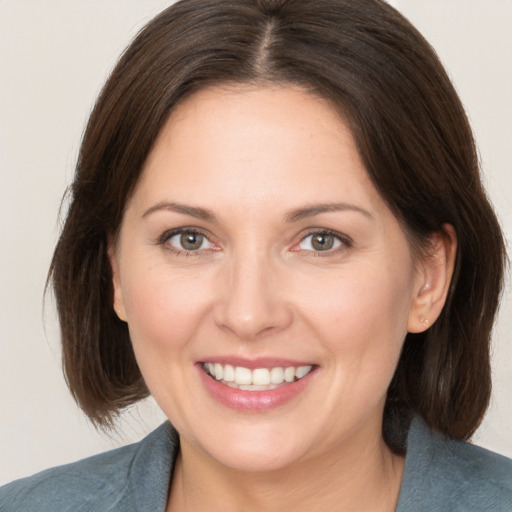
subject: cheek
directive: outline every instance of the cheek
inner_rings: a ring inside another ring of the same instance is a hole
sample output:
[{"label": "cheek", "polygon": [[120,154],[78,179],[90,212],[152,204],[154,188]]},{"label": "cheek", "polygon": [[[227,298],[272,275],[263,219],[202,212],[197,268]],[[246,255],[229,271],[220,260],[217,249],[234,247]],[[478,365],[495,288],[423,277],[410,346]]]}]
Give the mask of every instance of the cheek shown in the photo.
[{"label": "cheek", "polygon": [[365,267],[325,281],[321,287],[317,287],[317,292],[305,298],[305,316],[329,351],[339,357],[345,367],[361,368],[363,366],[371,366],[389,373],[394,371],[407,330],[407,324],[411,299],[411,281],[409,277],[397,272],[383,272],[373,267]]},{"label": "cheek", "polygon": [[123,291],[131,337],[136,351],[140,353],[142,350],[164,352],[170,349],[174,351],[185,345],[199,325],[206,309],[204,287],[188,277],[178,275],[170,277],[168,271],[154,269],[144,272],[133,272]]},{"label": "cheek", "polygon": [[324,397],[325,402],[333,404],[333,408],[344,412],[343,417],[331,420],[335,422],[344,421],[348,418],[362,418],[382,407],[388,388],[397,366],[406,333],[408,312],[407,287],[392,279],[379,279],[367,272],[368,279],[341,279],[335,290],[330,291],[331,300],[326,296],[323,303],[317,302],[316,309],[312,309],[310,318],[316,327],[316,331],[330,356],[326,363],[329,374],[330,386]]},{"label": "cheek", "polygon": [[[197,337],[197,332],[201,327],[208,310],[205,300],[204,288],[199,287],[197,282],[179,275],[169,277],[169,272],[154,270],[139,273],[134,271],[130,274],[133,278],[125,282],[124,294],[130,335],[137,362],[145,381],[153,396],[167,416],[173,419],[175,426],[180,426],[180,418],[186,417],[181,397],[191,389],[191,374],[186,371],[194,360],[190,341]],[[144,277],[137,279],[137,275]]]}]

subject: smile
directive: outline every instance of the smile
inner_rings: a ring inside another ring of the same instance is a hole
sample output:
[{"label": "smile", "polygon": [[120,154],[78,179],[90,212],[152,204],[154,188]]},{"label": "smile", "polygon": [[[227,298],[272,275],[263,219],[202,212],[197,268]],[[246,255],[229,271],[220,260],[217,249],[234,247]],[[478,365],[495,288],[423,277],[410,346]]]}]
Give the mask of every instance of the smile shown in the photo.
[{"label": "smile", "polygon": [[262,391],[271,390],[300,380],[311,372],[313,365],[264,368],[259,368],[251,369],[244,367],[225,364],[207,362],[202,365],[204,370],[209,376],[223,384],[232,388],[247,391]]}]

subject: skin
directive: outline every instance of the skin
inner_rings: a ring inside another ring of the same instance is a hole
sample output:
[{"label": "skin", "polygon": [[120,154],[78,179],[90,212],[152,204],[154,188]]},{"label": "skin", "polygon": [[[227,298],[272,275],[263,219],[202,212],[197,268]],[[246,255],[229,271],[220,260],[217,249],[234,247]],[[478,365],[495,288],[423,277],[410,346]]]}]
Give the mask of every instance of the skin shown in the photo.
[{"label": "skin", "polygon": [[[393,375],[407,331],[421,332],[434,322],[443,306],[452,272],[456,241],[451,227],[432,235],[429,258],[415,259],[403,229],[370,182],[348,128],[329,103],[294,87],[238,88],[207,88],[177,106],[158,138],[127,207],[116,244],[111,246],[115,310],[128,324],[138,363],[151,392],[180,434],[181,446],[167,510],[309,510],[395,510],[402,475],[403,459],[392,454],[380,436],[386,391]],[[263,357],[290,358],[316,365],[303,391],[282,406],[260,412],[230,409],[212,398],[201,381],[197,362],[227,356],[251,359]],[[200,249],[185,251],[173,229],[191,229],[205,235]],[[333,248],[322,252],[311,245],[311,232],[334,231]],[[208,210],[210,217],[197,217],[197,211],[169,206],[176,204]],[[318,204],[345,205],[329,211],[304,210]]]}]

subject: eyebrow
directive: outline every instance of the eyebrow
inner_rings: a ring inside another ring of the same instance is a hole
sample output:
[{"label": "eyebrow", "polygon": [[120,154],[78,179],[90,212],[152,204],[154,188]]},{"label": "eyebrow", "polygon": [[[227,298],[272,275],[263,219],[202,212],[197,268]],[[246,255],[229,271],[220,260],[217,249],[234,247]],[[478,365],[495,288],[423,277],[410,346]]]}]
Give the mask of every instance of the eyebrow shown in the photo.
[{"label": "eyebrow", "polygon": [[345,211],[351,211],[359,213],[372,220],[376,218],[368,211],[358,206],[343,202],[340,203],[315,204],[301,208],[295,209],[288,212],[285,216],[285,222],[291,223],[300,221],[323,213]]},{"label": "eyebrow", "polygon": [[188,215],[205,221],[214,222],[216,221],[216,217],[210,210],[174,202],[168,202],[162,201],[151,207],[143,213],[142,218],[146,217],[155,212],[165,210]]},{"label": "eyebrow", "polygon": [[[328,203],[326,204],[316,204],[291,210],[285,214],[284,219],[286,223],[294,223],[324,213],[344,211],[353,211],[359,213],[372,220],[375,220],[374,216],[366,210],[355,205],[347,203]],[[215,214],[210,210],[179,203],[162,201],[151,207],[143,213],[142,218],[146,217],[157,211],[165,210],[183,214],[210,222],[217,222]]]}]

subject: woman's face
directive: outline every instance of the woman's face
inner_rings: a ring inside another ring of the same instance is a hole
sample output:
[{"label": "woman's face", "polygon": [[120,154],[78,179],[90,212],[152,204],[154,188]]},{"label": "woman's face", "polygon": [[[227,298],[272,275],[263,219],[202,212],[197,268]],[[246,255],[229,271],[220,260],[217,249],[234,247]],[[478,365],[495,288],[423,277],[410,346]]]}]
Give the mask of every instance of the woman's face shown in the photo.
[{"label": "woman's face", "polygon": [[211,88],[196,94],[178,106],[161,132],[127,208],[113,256],[116,311],[128,324],[138,363],[150,391],[181,435],[181,443],[231,468],[259,471],[277,469],[316,457],[337,456],[350,447],[360,450],[370,439],[379,441],[386,390],[393,375],[424,278],[415,265],[404,231],[369,180],[348,128],[328,103],[296,88]]}]

